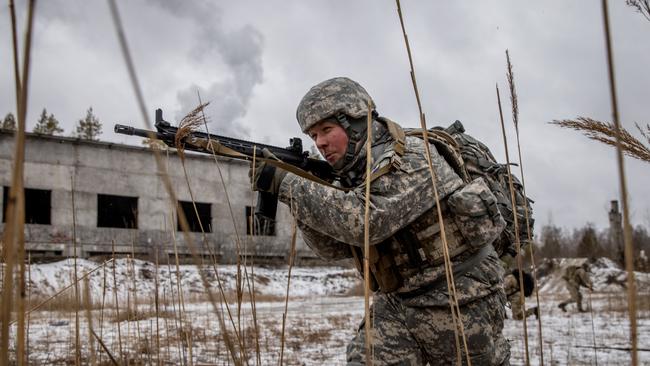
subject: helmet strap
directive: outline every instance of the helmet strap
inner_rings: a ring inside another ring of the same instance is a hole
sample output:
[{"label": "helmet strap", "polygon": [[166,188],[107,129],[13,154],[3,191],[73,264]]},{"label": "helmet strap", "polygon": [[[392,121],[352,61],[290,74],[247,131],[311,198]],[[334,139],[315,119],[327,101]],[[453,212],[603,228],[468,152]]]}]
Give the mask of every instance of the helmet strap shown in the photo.
[{"label": "helmet strap", "polygon": [[344,158],[341,166],[345,166],[350,163],[354,159],[358,142],[365,138],[367,135],[365,119],[357,119],[350,121],[345,113],[337,113],[336,119],[346,132],[348,136],[348,144]]}]

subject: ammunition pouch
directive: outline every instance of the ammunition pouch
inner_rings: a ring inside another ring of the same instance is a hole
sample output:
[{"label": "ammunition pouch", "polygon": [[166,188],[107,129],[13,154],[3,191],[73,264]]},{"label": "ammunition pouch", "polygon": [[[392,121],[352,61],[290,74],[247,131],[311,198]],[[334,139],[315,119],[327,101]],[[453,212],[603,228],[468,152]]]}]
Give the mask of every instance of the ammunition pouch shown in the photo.
[{"label": "ammunition pouch", "polygon": [[[370,282],[372,291],[380,290],[386,293],[392,292],[398,289],[403,285],[405,280],[427,268],[438,266],[444,262],[443,245],[438,217],[437,208],[434,207],[422,215],[412,223],[381,243],[371,246],[368,255],[371,275]],[[441,206],[444,222],[447,244],[450,258],[453,258],[473,248],[464,238],[449,209],[443,201]],[[361,247],[351,247],[357,268],[363,276],[363,259]]]},{"label": "ammunition pouch", "polygon": [[[437,207],[433,207],[413,222],[382,242],[371,247],[368,254],[371,276],[370,282],[372,291],[392,292],[403,286],[405,280],[425,269],[441,265],[444,261],[443,246]],[[444,220],[445,234],[450,259],[464,253],[476,253],[492,243],[502,232],[506,224],[498,209],[496,199],[482,178],[476,178],[441,203],[441,209]],[[362,250],[358,247],[352,247],[357,269],[363,274]]]},{"label": "ammunition pouch", "polygon": [[496,198],[482,178],[476,178],[471,182],[452,194],[447,201],[448,205],[461,234],[473,248],[477,249],[493,242],[501,233],[505,227],[506,223],[501,214],[498,207]]}]

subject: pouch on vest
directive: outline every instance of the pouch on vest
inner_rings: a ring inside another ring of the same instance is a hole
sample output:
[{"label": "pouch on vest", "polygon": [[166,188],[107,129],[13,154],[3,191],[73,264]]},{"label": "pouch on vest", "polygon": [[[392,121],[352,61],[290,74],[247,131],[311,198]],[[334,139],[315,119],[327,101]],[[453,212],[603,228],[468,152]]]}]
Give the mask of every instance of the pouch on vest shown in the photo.
[{"label": "pouch on vest", "polygon": [[498,208],[496,198],[482,178],[477,178],[451,195],[447,202],[450,210],[454,215],[454,219],[462,236],[465,238],[470,246],[477,249],[493,242],[502,232],[506,224]]}]

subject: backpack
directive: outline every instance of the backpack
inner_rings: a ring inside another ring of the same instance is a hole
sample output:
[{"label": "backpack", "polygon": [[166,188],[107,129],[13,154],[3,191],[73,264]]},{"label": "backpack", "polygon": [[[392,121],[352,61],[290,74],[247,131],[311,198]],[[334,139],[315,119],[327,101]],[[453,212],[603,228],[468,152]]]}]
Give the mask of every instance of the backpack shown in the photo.
[{"label": "backpack", "polygon": [[[477,178],[482,177],[496,198],[499,211],[506,222],[506,226],[501,235],[492,243],[500,258],[508,255],[513,257],[517,255],[514,216],[512,208],[507,166],[497,162],[487,146],[466,133],[464,127],[460,121],[456,121],[447,128],[439,127],[434,127],[428,130],[429,140],[455,171],[465,182],[470,182]],[[535,202],[524,195],[523,186],[519,180],[512,174],[515,197],[515,204],[521,249],[528,243],[528,239],[526,219],[526,209],[528,212],[531,239],[533,235],[533,228],[532,209],[531,204]],[[406,136],[422,136],[421,129],[405,129]]]},{"label": "backpack", "polygon": [[[464,167],[471,180],[482,176],[492,192],[496,197],[499,210],[507,224],[500,237],[493,244],[499,256],[509,255],[513,257],[517,254],[514,217],[512,206],[507,165],[497,162],[487,146],[466,133],[464,127],[460,121],[456,121],[444,130],[449,133],[459,145],[460,154],[464,162]],[[527,209],[530,228],[530,235],[532,239],[534,222],[532,218],[532,209],[531,205],[534,201],[524,195],[523,185],[513,173],[512,178],[514,189],[515,205],[521,249],[528,243],[528,230],[526,220],[526,211]]]}]

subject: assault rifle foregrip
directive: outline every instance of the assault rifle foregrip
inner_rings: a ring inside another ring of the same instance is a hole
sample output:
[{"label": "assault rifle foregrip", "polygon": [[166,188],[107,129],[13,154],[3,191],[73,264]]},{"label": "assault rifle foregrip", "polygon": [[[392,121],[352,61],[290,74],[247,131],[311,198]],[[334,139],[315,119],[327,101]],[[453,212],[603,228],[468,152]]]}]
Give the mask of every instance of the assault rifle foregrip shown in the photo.
[{"label": "assault rifle foregrip", "polygon": [[[201,146],[192,144],[194,138],[207,139],[217,142],[221,145],[242,154],[238,156],[223,154],[221,155],[233,158],[252,161],[254,156],[258,158],[264,158],[262,150],[267,149],[280,160],[288,164],[293,165],[314,175],[326,181],[332,182],[335,178],[332,168],[326,161],[309,158],[307,152],[302,150],[302,142],[300,138],[290,138],[290,147],[284,148],[217,135],[196,131],[191,133],[182,140],[182,148],[186,150],[209,154],[214,153]],[[114,126],[115,133],[149,138],[153,137],[171,147],[176,148],[176,135],[178,128],[163,120],[161,109],[156,109],[155,131],[151,131],[118,124]],[[277,209],[277,196],[269,193],[260,191],[255,212],[255,220],[254,225],[256,232],[261,234],[272,233]]]}]

